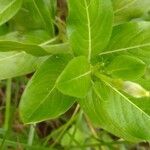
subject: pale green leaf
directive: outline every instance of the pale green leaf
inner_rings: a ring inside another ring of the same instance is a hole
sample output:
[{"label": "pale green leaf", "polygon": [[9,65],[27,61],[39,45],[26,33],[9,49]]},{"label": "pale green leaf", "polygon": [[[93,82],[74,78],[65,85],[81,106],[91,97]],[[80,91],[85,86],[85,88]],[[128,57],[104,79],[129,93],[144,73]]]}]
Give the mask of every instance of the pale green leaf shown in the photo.
[{"label": "pale green leaf", "polygon": [[91,75],[90,64],[88,62],[87,58],[83,56],[79,56],[70,61],[69,63],[60,75],[56,83],[57,83],[57,87],[63,94],[75,97],[82,98],[86,96],[88,92],[90,85],[90,73]]},{"label": "pale green leaf", "polygon": [[48,53],[41,47],[35,44],[25,44],[20,42],[10,41],[0,41],[0,50],[1,52],[14,51],[25,51],[27,53],[37,56],[41,56],[48,55]]},{"label": "pale green leaf", "polygon": [[0,39],[0,51],[2,52],[19,51],[23,51],[29,54],[36,56],[44,56],[53,54],[70,53],[71,53],[70,47],[69,47],[67,43],[65,44],[66,43],[61,44],[47,45],[39,46],[41,45],[31,44],[29,41],[29,45],[27,42],[27,44],[25,43],[13,41],[1,41]]},{"label": "pale green leaf", "polygon": [[150,8],[150,1],[148,0],[112,0],[113,6],[114,7],[115,21],[114,19],[115,24],[119,24],[130,20],[133,19],[143,17],[145,14],[149,12]]},{"label": "pale green leaf", "polygon": [[50,40],[48,39],[52,39],[51,38],[48,33],[44,30],[34,30],[30,31],[22,32],[17,31],[6,33],[8,34],[4,34],[0,36],[0,41],[10,41],[21,42],[27,44],[38,44],[45,43],[43,42]]},{"label": "pale green leaf", "polygon": [[111,34],[113,19],[113,14],[111,2],[110,0],[79,0],[68,0],[69,14],[67,25],[68,34],[70,43],[73,50],[76,55],[83,55],[87,56],[89,60],[90,60],[92,56],[99,54],[104,48],[107,44]]},{"label": "pale green leaf", "polygon": [[122,90],[129,95],[136,98],[150,97],[150,92],[143,87],[139,84],[134,82],[128,81],[124,81],[122,86]]},{"label": "pale green leaf", "polygon": [[[137,104],[135,105],[137,105],[150,115],[150,108],[149,110],[150,106],[150,97],[146,97],[139,99],[133,99],[133,96],[131,100],[135,103]],[[142,78],[136,81],[136,82],[146,89],[146,90],[150,91],[150,79],[149,79]]]},{"label": "pale green leaf", "polygon": [[4,24],[6,22],[14,16],[19,10],[21,8],[22,0],[0,0],[0,25]]},{"label": "pale green leaf", "polygon": [[41,122],[41,121],[58,117],[60,115],[69,109],[70,107],[74,102],[73,98],[64,95],[59,92],[56,88],[55,82],[59,75],[62,71],[70,58],[71,57],[65,56],[59,56],[61,57],[56,56],[52,56],[52,57],[45,61],[37,71],[29,82],[23,94],[20,105],[20,114],[23,121],[25,123]]},{"label": "pale green leaf", "polygon": [[25,53],[26,52],[0,52],[0,80],[5,79],[11,78],[27,74],[32,72],[36,70],[38,66],[42,61],[46,59],[46,57],[40,58],[35,57]]},{"label": "pale green leaf", "polygon": [[[149,131],[150,125],[150,117],[143,109],[139,107],[128,98],[122,94],[108,83],[104,84],[100,82],[98,83],[93,84],[93,88],[88,94],[87,98],[83,99],[84,100],[79,102],[86,113],[87,113],[90,118],[97,126],[101,127],[110,132],[129,141],[131,141],[135,142],[140,141],[150,140],[150,129]],[[147,109],[149,109],[148,107],[147,105]]]},{"label": "pale green leaf", "polygon": [[68,53],[72,54],[72,51],[70,47],[69,43],[63,43],[59,44],[55,44],[51,45],[50,43],[50,45],[46,45],[42,46],[48,53],[53,54],[58,54],[62,53],[60,54],[64,53]]},{"label": "pale green leaf", "polygon": [[133,79],[135,80],[141,77],[145,74],[146,70],[146,64],[141,60],[135,57],[127,55],[122,55],[115,57],[106,68],[107,73],[113,76],[114,77],[123,79],[128,80],[133,80]]},{"label": "pale green leaf", "polygon": [[24,51],[28,53],[36,56],[40,56],[53,54],[68,53],[72,53],[72,52],[68,43],[56,44],[48,44],[53,42],[52,41],[58,38],[56,37],[52,39],[51,39],[49,35],[46,31],[42,30],[32,30],[34,31],[23,32],[25,33],[19,32],[17,31],[8,33],[4,35],[0,36],[0,51],[4,52],[11,51]]}]

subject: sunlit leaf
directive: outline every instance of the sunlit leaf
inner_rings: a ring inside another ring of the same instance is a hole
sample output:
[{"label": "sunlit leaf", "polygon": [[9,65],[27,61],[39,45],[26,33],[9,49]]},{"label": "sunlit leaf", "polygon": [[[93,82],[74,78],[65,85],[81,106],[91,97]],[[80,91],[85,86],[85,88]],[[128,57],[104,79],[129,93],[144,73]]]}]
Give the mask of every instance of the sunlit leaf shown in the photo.
[{"label": "sunlit leaf", "polygon": [[5,79],[11,78],[27,74],[32,72],[36,70],[41,62],[46,59],[46,57],[40,58],[35,57],[25,53],[26,52],[0,52],[0,80]]},{"label": "sunlit leaf", "polygon": [[37,71],[29,82],[25,90],[21,100],[20,107],[20,114],[22,119],[24,123],[27,123],[40,122],[44,120],[56,118],[57,117],[69,109],[70,107],[74,102],[73,98],[64,95],[59,92],[56,87],[55,83],[59,75],[64,68],[70,58],[71,57],[67,57],[61,56],[62,57],[53,56],[46,60]]},{"label": "sunlit leaf", "polygon": [[19,10],[21,8],[22,0],[0,0],[0,25],[4,24],[6,22],[14,16]]},{"label": "sunlit leaf", "polygon": [[110,0],[79,0],[68,0],[69,14],[67,25],[68,34],[70,43],[73,50],[76,55],[83,55],[87,56],[89,60],[90,60],[92,56],[99,54],[104,48],[107,44],[111,34],[113,19],[113,13],[112,9],[111,2]]},{"label": "sunlit leaf", "polygon": [[70,61],[69,63],[60,75],[57,81],[57,87],[63,94],[68,95],[75,97],[82,98],[86,96],[88,92],[90,85],[91,80],[90,77],[91,72],[90,67],[90,63],[89,65],[87,58],[83,56],[79,56]]},{"label": "sunlit leaf", "polygon": [[[93,122],[98,126],[99,126],[116,135],[122,137],[127,140],[136,142],[134,141],[150,140],[150,129],[149,131],[150,123],[150,117],[143,109],[139,107],[134,103],[127,97],[122,94],[108,83],[104,83],[106,84],[100,82],[93,85],[93,88],[86,98],[81,101],[81,105],[84,110],[88,115]],[[148,110],[148,105],[147,108]]]}]

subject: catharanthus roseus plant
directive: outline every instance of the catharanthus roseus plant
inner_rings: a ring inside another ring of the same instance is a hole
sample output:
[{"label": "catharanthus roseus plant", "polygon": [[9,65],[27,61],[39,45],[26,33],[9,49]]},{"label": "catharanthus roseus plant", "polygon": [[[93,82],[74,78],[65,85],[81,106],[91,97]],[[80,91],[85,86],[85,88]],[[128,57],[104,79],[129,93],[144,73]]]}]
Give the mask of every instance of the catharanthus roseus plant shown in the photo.
[{"label": "catharanthus roseus plant", "polygon": [[[150,23],[148,20],[148,12],[150,8],[150,0],[66,0],[67,9],[63,7],[59,14],[56,8],[57,0],[33,0],[33,3],[29,0],[0,0],[0,79],[5,79],[28,74],[35,72],[29,81],[21,98],[19,109],[21,120],[26,124],[33,124],[50,119],[54,119],[67,111],[74,103],[78,103],[90,120],[96,127],[100,127],[113,134],[130,141],[146,141],[150,140],[150,72]],[[63,11],[67,11],[64,16]]]}]

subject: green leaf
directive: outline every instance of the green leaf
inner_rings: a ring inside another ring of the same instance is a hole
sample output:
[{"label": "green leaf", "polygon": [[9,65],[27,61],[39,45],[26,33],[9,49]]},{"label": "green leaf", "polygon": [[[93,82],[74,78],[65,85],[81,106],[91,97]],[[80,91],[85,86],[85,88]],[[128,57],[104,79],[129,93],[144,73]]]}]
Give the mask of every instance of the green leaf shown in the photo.
[{"label": "green leaf", "polygon": [[113,14],[111,2],[110,0],[79,0],[68,0],[69,8],[69,15],[67,25],[68,34],[70,43],[73,50],[76,55],[83,55],[87,56],[89,60],[90,60],[92,56],[99,54],[104,48],[107,44],[111,34],[113,18]]},{"label": "green leaf", "polygon": [[63,71],[60,75],[56,83],[57,83],[57,87],[63,94],[79,98],[82,98],[86,96],[88,92],[90,85],[90,72],[91,74],[90,65],[88,62],[88,61],[85,56],[80,56],[71,60]]},{"label": "green leaf", "polygon": [[144,62],[137,58],[132,56],[126,55],[121,55],[116,57],[115,57],[106,68],[107,73],[113,76],[114,77],[123,79],[128,80],[135,80],[141,77],[145,74],[146,70],[146,66]]},{"label": "green leaf", "polygon": [[44,0],[33,0],[33,4],[34,4],[37,11],[39,15],[39,16],[41,19],[43,23],[46,30],[52,35],[54,35],[54,27],[51,16],[51,12],[48,7],[46,3],[45,4]]},{"label": "green leaf", "polygon": [[20,114],[23,121],[25,123],[41,122],[41,121],[54,118],[57,117],[62,114],[70,108],[74,102],[73,98],[64,95],[59,92],[56,88],[55,82],[59,75],[62,71],[70,58],[69,56],[59,56],[61,57],[56,56],[52,56],[42,64],[40,68],[37,71],[29,82],[23,94],[20,105]]},{"label": "green leaf", "polygon": [[9,21],[9,25],[10,24],[12,29],[19,31],[27,31],[32,30],[43,29],[47,31],[52,38],[54,34],[54,15],[51,9],[53,9],[50,7],[53,7],[52,0],[39,0],[41,1],[33,0],[24,0],[22,6],[22,7],[18,13],[14,16],[12,20]]},{"label": "green leaf", "polygon": [[0,52],[0,80],[11,78],[27,74],[32,72],[36,70],[38,66],[42,61],[46,59],[45,57],[43,58],[38,58],[25,53],[26,52]]},{"label": "green leaf", "polygon": [[3,25],[1,25],[0,28],[0,36],[6,34],[9,30],[8,26],[5,24]]},{"label": "green leaf", "polygon": [[108,46],[104,52],[100,53],[100,56],[108,55],[113,54],[123,54],[128,52],[134,56],[138,57],[147,63],[150,63],[149,59],[148,59],[150,56],[150,52],[149,47],[150,49],[150,22],[140,21],[138,22],[132,22],[119,25],[114,27],[113,31],[112,36],[108,45]]},{"label": "green leaf", "polygon": [[[146,98],[136,99],[132,97],[133,98],[130,98],[133,103],[135,104],[145,112],[150,116],[150,108],[149,110],[150,106],[150,98],[148,97]],[[144,101],[144,102],[143,103],[143,101]]]},{"label": "green leaf", "polygon": [[18,42],[14,41],[6,41],[0,40],[0,52],[4,52],[17,51],[21,52],[23,51],[29,54],[36,56],[45,56],[53,54],[71,53],[72,53],[68,44],[69,43],[57,44],[49,45],[45,45],[46,42],[50,42],[48,41],[47,41],[38,45],[33,43],[33,45],[31,41],[30,42],[26,41],[27,43]]},{"label": "green leaf", "polygon": [[150,1],[148,0],[112,0],[113,5],[114,9],[115,19],[115,24],[119,24],[130,20],[135,18],[139,18],[143,16],[147,13],[149,12],[150,6]]},{"label": "green leaf", "polygon": [[4,24],[6,22],[14,16],[19,10],[21,8],[22,0],[0,0],[0,25]]},{"label": "green leaf", "polygon": [[52,19],[54,20],[57,13],[57,1],[55,0],[50,0],[52,1],[47,0],[45,1],[46,5],[48,5],[51,12]]},{"label": "green leaf", "polygon": [[18,42],[12,41],[0,41],[0,50],[1,52],[16,51],[25,51],[27,53],[37,56],[43,56],[48,55],[48,52],[47,52],[41,47],[35,44],[26,44]]},{"label": "green leaf", "polygon": [[99,82],[94,84],[93,83],[93,88],[88,94],[87,98],[83,99],[80,103],[85,112],[86,112],[92,121],[98,126],[99,126],[112,133],[129,141],[135,142],[140,141],[150,140],[150,129],[149,131],[150,123],[150,116],[128,98],[122,94],[108,83],[102,84],[104,83]]},{"label": "green leaf", "polygon": [[[132,99],[131,100],[142,109],[147,113],[150,115],[150,108],[149,110],[150,106],[150,98],[149,97],[145,97],[140,99],[136,99],[132,97]],[[150,91],[150,86],[149,82],[150,84],[150,79],[140,78],[142,79],[137,80],[136,82],[146,89],[146,90]],[[144,104],[143,102],[144,100]]]},{"label": "green leaf", "polygon": [[69,43],[62,43],[60,44],[46,45],[42,46],[48,53],[53,54],[59,54],[62,53],[60,54],[64,53],[68,53],[72,54],[72,53]]},{"label": "green leaf", "polygon": [[12,28],[13,26],[13,32],[14,30],[21,31],[25,31],[41,29],[45,29],[45,27],[37,11],[33,2],[33,0],[24,0],[22,5],[22,9],[20,9],[20,11],[13,17],[14,18],[10,20],[9,23],[11,26]]},{"label": "green leaf", "polygon": [[72,53],[69,43],[55,44],[48,44],[50,43],[54,40],[58,38],[56,37],[52,39],[51,39],[49,35],[46,31],[42,30],[31,30],[33,31],[22,32],[24,33],[17,31],[8,33],[4,35],[0,36],[0,43],[1,43],[0,47],[0,51],[7,51],[24,51],[28,53],[36,56],[40,56],[54,54],[71,53]]},{"label": "green leaf", "polygon": [[8,33],[0,36],[0,41],[12,41],[19,42],[27,44],[38,44],[45,43],[43,42],[50,40],[48,39],[52,39],[51,38],[48,33],[44,30],[33,30],[31,31],[21,32],[17,31],[11,32]]}]

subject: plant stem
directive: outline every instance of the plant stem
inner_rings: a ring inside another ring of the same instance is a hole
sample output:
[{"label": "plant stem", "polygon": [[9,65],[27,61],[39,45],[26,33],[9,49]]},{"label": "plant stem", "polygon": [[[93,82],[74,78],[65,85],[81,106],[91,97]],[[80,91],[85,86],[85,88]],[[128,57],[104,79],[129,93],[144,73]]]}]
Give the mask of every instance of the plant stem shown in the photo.
[{"label": "plant stem", "polygon": [[11,84],[12,80],[10,79],[7,80],[6,94],[6,105],[5,114],[5,118],[4,127],[5,131],[8,131],[9,127],[10,112],[11,96]]},{"label": "plant stem", "polygon": [[74,121],[74,117],[75,117],[77,113],[80,108],[79,103],[76,107],[76,108],[71,118],[67,123],[67,125],[66,123],[62,131],[59,135],[58,137],[50,147],[51,148],[53,148],[61,138],[64,134],[64,133],[72,122],[73,119]]},{"label": "plant stem", "polygon": [[[58,134],[60,132],[65,128],[66,124],[68,124],[68,121],[67,123],[63,125],[57,129],[53,131],[50,135],[48,135],[43,145],[46,146],[48,142],[53,136]],[[72,122],[73,122],[77,119],[78,115],[77,113],[71,121]]]},{"label": "plant stem", "polygon": [[35,128],[35,124],[31,124],[33,125],[30,125],[30,127],[28,139],[28,145],[29,147],[32,146],[34,138]]}]

